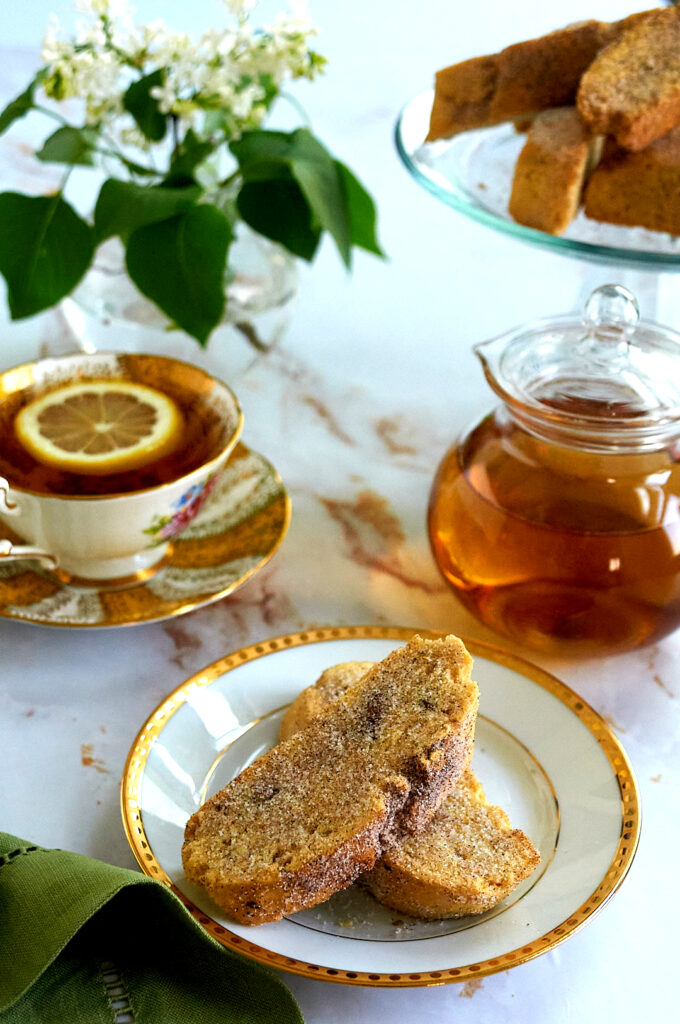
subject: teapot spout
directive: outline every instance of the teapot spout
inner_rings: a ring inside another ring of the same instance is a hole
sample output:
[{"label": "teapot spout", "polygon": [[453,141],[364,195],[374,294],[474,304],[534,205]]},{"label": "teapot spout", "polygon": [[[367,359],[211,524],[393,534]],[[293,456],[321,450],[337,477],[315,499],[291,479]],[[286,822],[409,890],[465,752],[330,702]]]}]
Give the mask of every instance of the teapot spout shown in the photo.
[{"label": "teapot spout", "polygon": [[504,334],[497,337],[477,344],[473,346],[473,351],[481,362],[487,381],[497,393],[502,393],[500,382],[502,375],[501,368],[502,358],[507,347],[508,335]]}]

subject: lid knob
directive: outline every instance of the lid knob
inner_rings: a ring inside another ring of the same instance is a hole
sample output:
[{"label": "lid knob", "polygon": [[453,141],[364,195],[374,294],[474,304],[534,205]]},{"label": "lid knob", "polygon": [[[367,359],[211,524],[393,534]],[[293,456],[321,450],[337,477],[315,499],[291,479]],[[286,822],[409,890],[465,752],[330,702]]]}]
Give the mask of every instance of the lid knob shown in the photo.
[{"label": "lid knob", "polygon": [[629,339],[634,332],[640,317],[640,310],[635,296],[622,285],[608,284],[595,289],[586,301],[583,313],[583,322],[591,335],[603,338],[615,336],[618,341]]}]

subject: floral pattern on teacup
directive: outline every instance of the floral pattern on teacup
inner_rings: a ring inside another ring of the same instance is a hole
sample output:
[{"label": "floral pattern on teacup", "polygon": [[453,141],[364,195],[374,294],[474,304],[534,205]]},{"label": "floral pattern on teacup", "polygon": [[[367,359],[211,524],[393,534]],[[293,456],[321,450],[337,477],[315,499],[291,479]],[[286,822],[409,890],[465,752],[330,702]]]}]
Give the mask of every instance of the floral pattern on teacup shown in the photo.
[{"label": "floral pattern on teacup", "polygon": [[172,514],[155,517],[154,522],[142,532],[150,535],[153,539],[148,546],[155,546],[175,536],[187,527],[199,512],[210,494],[216,485],[219,474],[215,471],[204,480],[193,485],[178,498],[172,505]]}]

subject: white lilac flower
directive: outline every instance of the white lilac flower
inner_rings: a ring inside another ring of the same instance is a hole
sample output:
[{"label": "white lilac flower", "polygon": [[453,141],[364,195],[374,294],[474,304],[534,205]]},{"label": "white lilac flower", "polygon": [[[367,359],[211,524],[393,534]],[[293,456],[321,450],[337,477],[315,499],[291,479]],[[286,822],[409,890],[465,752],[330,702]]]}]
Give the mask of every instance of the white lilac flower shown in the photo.
[{"label": "white lilac flower", "polygon": [[231,103],[231,107],[236,118],[243,120],[247,120],[254,111],[254,108],[261,102],[264,97],[264,90],[258,85],[254,83],[246,86],[234,94]]},{"label": "white lilac flower", "polygon": [[94,50],[105,50],[107,43],[107,39],[101,19],[93,22],[88,22],[83,19],[76,20],[76,45],[90,47]]},{"label": "white lilac flower", "polygon": [[180,61],[190,66],[194,66],[198,55],[196,46],[188,34],[172,31],[166,29],[158,32],[149,48],[149,55],[157,66],[170,68],[175,61]]},{"label": "white lilac flower", "polygon": [[162,69],[163,82],[150,91],[162,114],[175,116],[184,128],[199,125],[206,110],[220,110],[225,131],[232,139],[262,123],[272,98],[271,88],[277,89],[287,80],[302,77],[313,78],[323,65],[323,59],[309,49],[309,39],[316,31],[306,14],[306,4],[297,2],[292,13],[280,13],[269,27],[255,28],[247,21],[256,4],[253,0],[223,0],[232,20],[223,30],[211,29],[196,41],[186,33],[171,31],[161,19],[140,27],[134,25],[128,0],[77,0],[77,9],[88,17],[78,20],[75,40],[63,40],[58,20],[51,18],[42,46],[48,73],[43,86],[46,94],[57,100],[73,97],[84,99],[87,123],[105,125],[128,146],[134,139],[128,123],[114,124],[124,113],[123,97],[129,85],[140,77]]},{"label": "white lilac flower", "polygon": [[129,0],[74,0],[74,9],[83,13],[93,14],[99,16],[107,16],[113,19],[126,16],[132,9]]},{"label": "white lilac flower", "polygon": [[230,12],[236,16],[244,19],[248,17],[258,4],[258,0],[223,0],[223,2]]},{"label": "white lilac flower", "polygon": [[143,151],[148,151],[152,145],[137,126],[119,127],[118,137],[123,146],[133,149],[139,149]]},{"label": "white lilac flower", "polygon": [[41,52],[42,60],[48,63],[54,62],[72,56],[74,49],[73,43],[60,39],[59,35],[61,28],[58,18],[55,14],[51,14],[48,20],[48,24],[44,35]]}]

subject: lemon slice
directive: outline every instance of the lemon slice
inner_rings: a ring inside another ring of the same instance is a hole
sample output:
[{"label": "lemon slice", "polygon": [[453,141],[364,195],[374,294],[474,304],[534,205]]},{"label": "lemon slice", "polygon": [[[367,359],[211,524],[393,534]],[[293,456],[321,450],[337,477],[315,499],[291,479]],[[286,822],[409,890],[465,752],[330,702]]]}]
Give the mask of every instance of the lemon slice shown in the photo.
[{"label": "lemon slice", "polygon": [[36,460],[66,471],[102,475],[127,471],[141,467],[170,453],[181,439],[183,416],[173,400],[163,393],[147,386],[117,379],[75,382],[52,390],[23,407],[15,418],[15,433],[20,442]]}]

